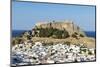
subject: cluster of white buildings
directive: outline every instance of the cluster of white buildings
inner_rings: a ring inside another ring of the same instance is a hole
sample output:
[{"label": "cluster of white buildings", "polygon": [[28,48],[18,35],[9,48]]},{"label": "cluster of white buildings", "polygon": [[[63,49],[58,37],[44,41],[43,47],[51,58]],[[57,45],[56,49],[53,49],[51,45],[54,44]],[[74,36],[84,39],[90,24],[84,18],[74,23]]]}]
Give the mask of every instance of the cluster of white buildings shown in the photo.
[{"label": "cluster of white buildings", "polygon": [[12,47],[12,64],[18,65],[33,64],[42,64],[57,63],[62,63],[67,62],[65,63],[70,62],[78,62],[91,61],[95,61],[96,57],[95,59],[95,49],[93,48],[90,49],[90,48],[83,47],[85,46],[82,44],[78,45],[74,45],[70,44],[72,45],[63,44],[49,45],[43,46],[43,44],[39,42],[34,43],[36,44],[29,43],[23,44],[16,44],[16,45]]}]

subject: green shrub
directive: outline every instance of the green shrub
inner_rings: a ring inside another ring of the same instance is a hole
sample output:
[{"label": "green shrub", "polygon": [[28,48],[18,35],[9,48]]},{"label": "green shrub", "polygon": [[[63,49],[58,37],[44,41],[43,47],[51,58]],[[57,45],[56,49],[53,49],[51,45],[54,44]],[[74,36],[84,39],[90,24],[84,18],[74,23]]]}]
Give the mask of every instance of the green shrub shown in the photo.
[{"label": "green shrub", "polygon": [[67,31],[63,31],[62,36],[62,38],[66,38],[70,36],[68,32]]},{"label": "green shrub", "polygon": [[88,51],[88,54],[91,55],[92,55],[92,53],[89,49]]},{"label": "green shrub", "polygon": [[40,32],[36,34],[39,34],[39,37],[47,37],[60,38],[65,38],[69,37],[69,33],[68,32],[64,30],[60,30],[51,28],[41,28],[37,30]]},{"label": "green shrub", "polygon": [[55,31],[54,31],[53,35],[57,36],[55,37],[58,38],[62,38],[62,35],[63,31],[57,30]]},{"label": "green shrub", "polygon": [[45,32],[46,34],[45,29],[41,29],[43,28],[40,29],[38,35],[39,33],[39,37],[46,37],[46,36]]},{"label": "green shrub", "polygon": [[73,39],[74,38],[77,38],[77,35],[76,34],[72,34]]},{"label": "green shrub", "polygon": [[17,37],[12,40],[12,45],[19,44],[23,42],[23,40],[19,37]]},{"label": "green shrub", "polygon": [[79,34],[76,32],[75,31],[72,35],[72,37],[78,39],[77,35]]},{"label": "green shrub", "polygon": [[72,43],[68,41],[66,42],[63,43],[69,45]]},{"label": "green shrub", "polygon": [[73,33],[76,35],[78,35],[78,33],[76,32]]},{"label": "green shrub", "polygon": [[80,37],[84,37],[84,35],[82,34],[80,34]]}]

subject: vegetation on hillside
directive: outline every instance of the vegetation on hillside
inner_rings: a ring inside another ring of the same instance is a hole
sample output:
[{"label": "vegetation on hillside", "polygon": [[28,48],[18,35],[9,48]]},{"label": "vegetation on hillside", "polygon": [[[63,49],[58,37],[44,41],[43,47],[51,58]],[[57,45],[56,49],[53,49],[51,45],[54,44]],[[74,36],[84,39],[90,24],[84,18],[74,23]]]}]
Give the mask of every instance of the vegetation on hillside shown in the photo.
[{"label": "vegetation on hillside", "polygon": [[41,37],[49,37],[61,39],[61,38],[65,38],[69,37],[69,33],[68,32],[64,30],[60,30],[51,28],[38,28],[40,29],[36,29],[40,32],[36,34],[40,35],[38,36]]}]

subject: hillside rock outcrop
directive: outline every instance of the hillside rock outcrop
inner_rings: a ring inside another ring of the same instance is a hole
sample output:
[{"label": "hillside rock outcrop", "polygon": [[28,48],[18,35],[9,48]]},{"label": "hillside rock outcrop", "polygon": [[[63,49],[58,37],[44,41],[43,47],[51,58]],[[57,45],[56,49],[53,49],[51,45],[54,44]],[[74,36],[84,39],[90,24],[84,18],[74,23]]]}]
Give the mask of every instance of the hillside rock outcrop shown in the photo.
[{"label": "hillside rock outcrop", "polygon": [[[65,30],[66,31],[71,35],[75,32],[76,32],[85,36],[86,36],[84,32],[82,31],[80,27],[76,25],[71,21],[63,21],[59,22],[53,22],[41,23],[37,23],[35,27],[36,28],[40,29],[41,28],[45,29],[46,28],[51,28],[61,30]],[[34,29],[34,28],[33,27],[33,29]]]}]

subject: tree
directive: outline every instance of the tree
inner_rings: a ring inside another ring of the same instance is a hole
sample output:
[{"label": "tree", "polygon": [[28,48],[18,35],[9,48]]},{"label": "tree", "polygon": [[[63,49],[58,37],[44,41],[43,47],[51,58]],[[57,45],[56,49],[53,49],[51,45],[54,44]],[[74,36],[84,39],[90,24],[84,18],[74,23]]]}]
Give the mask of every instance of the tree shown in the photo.
[{"label": "tree", "polygon": [[69,37],[69,33],[67,31],[63,30],[55,29],[51,27],[52,28],[38,28],[39,33],[35,33],[40,35],[38,36],[41,37],[47,37],[60,38],[65,38]]},{"label": "tree", "polygon": [[14,45],[18,44],[23,43],[23,40],[19,37],[17,37],[12,40],[12,45]]},{"label": "tree", "polygon": [[79,34],[76,32],[75,31],[72,35],[72,37],[78,39],[77,35]]},{"label": "tree", "polygon": [[60,30],[55,29],[54,33],[52,34],[56,36],[56,38],[57,38],[61,39],[62,37],[63,32],[64,31]]},{"label": "tree", "polygon": [[66,38],[70,36],[68,32],[67,31],[63,31],[62,36],[62,38]]},{"label": "tree", "polygon": [[80,37],[84,37],[84,35],[82,34],[80,34]]},{"label": "tree", "polygon": [[45,32],[46,33],[45,29],[41,28],[40,30],[39,28],[39,36],[42,37],[46,37],[46,36]]}]

